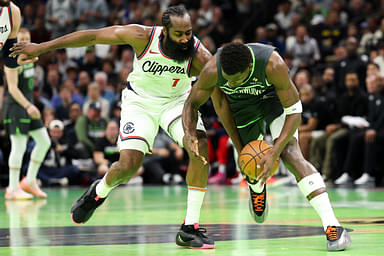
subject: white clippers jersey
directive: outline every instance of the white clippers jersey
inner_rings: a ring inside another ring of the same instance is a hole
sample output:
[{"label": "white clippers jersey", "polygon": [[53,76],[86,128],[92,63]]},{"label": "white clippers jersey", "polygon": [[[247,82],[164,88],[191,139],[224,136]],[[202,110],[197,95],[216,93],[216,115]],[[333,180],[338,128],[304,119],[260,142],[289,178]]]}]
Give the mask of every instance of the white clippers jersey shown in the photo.
[{"label": "white clippers jersey", "polygon": [[[150,98],[164,99],[165,100],[180,96],[190,91],[192,78],[188,76],[191,68],[192,58],[180,63],[165,55],[160,46],[160,38],[162,27],[157,26],[152,29],[149,41],[146,48],[140,55],[134,57],[133,70],[129,75],[127,79],[135,93],[143,97]],[[195,37],[195,50],[196,52],[201,42]]]},{"label": "white clippers jersey", "polygon": [[3,7],[1,8],[0,9],[0,50],[2,49],[4,45],[7,40],[12,28],[12,22],[11,7]]}]

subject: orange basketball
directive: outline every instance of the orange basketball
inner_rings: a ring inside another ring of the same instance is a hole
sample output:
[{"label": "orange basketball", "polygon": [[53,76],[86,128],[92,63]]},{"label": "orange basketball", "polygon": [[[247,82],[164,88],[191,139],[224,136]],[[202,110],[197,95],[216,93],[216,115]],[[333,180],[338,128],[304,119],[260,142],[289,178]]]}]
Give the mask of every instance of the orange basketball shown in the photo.
[{"label": "orange basketball", "polygon": [[[239,168],[241,169],[242,173],[246,175],[252,179],[256,179],[263,169],[263,167],[258,169],[257,166],[263,156],[269,152],[272,148],[272,145],[267,144],[264,140],[255,140],[248,143],[241,151],[238,160]],[[275,173],[278,168],[280,159],[278,158],[275,163],[273,167],[273,173]]]}]

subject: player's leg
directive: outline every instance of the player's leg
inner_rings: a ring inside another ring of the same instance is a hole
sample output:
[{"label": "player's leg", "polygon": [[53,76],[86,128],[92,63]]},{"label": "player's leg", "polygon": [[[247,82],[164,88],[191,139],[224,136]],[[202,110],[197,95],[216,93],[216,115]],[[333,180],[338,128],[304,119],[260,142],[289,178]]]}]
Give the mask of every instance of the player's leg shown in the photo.
[{"label": "player's leg", "polygon": [[[35,142],[35,145],[31,153],[31,155],[26,176],[20,183],[20,187],[24,190],[38,197],[43,198],[47,197],[46,193],[41,190],[37,184],[36,180],[37,174],[42,162],[43,162],[47,152],[49,150],[51,143],[46,127],[42,127],[37,129],[31,130],[29,133]],[[41,123],[42,124],[41,120],[39,120]]]},{"label": "player's leg", "polygon": [[[334,213],[327,193],[325,184],[320,174],[307,160],[305,160],[302,154],[297,140],[298,135],[297,130],[292,138],[281,153],[281,158],[286,166],[295,176],[300,190],[308,200],[320,217],[327,236],[328,242],[327,246],[328,250],[342,250],[349,246],[351,239],[347,232],[339,223]],[[271,131],[273,139],[276,139],[280,133],[283,126],[285,117],[271,124]]]},{"label": "player's leg", "polygon": [[[200,211],[207,188],[208,174],[208,164],[204,165],[200,158],[196,157],[188,147],[185,148],[189,156],[189,162],[186,180],[188,188],[187,209],[185,220],[176,236],[176,245],[192,248],[199,248],[203,249],[214,248],[214,241],[205,234],[206,230],[202,228],[199,228],[199,224]],[[183,101],[181,101],[168,108],[168,110],[163,113],[161,120],[161,126],[180,146],[187,145],[184,140],[184,133],[182,125],[181,115],[183,106]],[[199,118],[197,126],[197,132],[199,149],[199,153],[207,159],[208,159],[208,144],[204,126],[201,119]]]},{"label": "player's leg", "polygon": [[11,150],[10,155],[8,160],[9,170],[9,184],[6,190],[5,199],[9,200],[28,199],[32,199],[33,197],[32,195],[22,190],[19,185],[20,171],[22,163],[23,156],[25,152],[28,136],[19,133],[19,134],[10,134],[11,146]]},{"label": "player's leg", "polygon": [[[247,180],[250,195],[249,200],[249,207],[250,213],[254,220],[258,223],[263,223],[266,219],[268,215],[268,208],[266,184],[262,184],[262,181],[253,180],[246,176],[245,177],[246,182]],[[251,125],[240,129],[238,129],[241,139],[244,145],[245,145],[254,140],[261,140],[264,138],[265,128],[264,120],[260,120],[259,122],[255,122]],[[237,163],[237,156],[236,161]]]},{"label": "player's leg", "polygon": [[71,215],[72,219],[75,224],[83,224],[91,217],[96,208],[102,204],[111,190],[120,184],[127,183],[130,179],[140,168],[144,158],[145,153],[149,153],[158,130],[158,125],[153,119],[149,110],[136,106],[131,102],[124,101],[124,95],[123,97],[122,112],[120,124],[119,139],[118,144],[120,151],[120,156],[119,161],[113,163],[108,171],[101,180],[96,180],[73,205],[71,211]]}]

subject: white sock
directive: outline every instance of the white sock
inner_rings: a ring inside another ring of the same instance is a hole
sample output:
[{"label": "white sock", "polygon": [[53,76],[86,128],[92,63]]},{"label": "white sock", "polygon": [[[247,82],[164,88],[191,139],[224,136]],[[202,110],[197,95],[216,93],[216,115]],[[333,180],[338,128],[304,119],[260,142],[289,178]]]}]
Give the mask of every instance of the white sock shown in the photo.
[{"label": "white sock", "polygon": [[248,182],[248,184],[252,189],[255,193],[261,193],[263,191],[265,184],[263,185],[261,185],[261,181],[259,181],[255,184],[249,184]]},{"label": "white sock", "polygon": [[188,186],[188,191],[187,208],[187,212],[185,220],[185,225],[192,225],[195,223],[199,223],[200,211],[202,205],[206,190],[206,188],[201,188]]},{"label": "white sock", "polygon": [[20,186],[19,185],[20,169],[10,169],[9,174],[9,183],[8,190],[11,191],[16,189]]},{"label": "white sock", "polygon": [[334,214],[327,192],[325,192],[321,194],[316,196],[309,201],[309,202],[316,211],[317,213],[320,217],[323,225],[324,231],[327,229],[327,226],[341,226],[336,217]]},{"label": "white sock", "polygon": [[36,179],[38,171],[41,165],[42,164],[38,162],[33,160],[34,159],[30,159],[30,161],[28,167],[26,178],[26,182],[29,184],[32,184],[36,182]]},{"label": "white sock", "polygon": [[100,196],[102,198],[106,198],[109,193],[115,186],[111,187],[107,185],[105,180],[106,178],[106,174],[101,181],[97,184],[96,189],[96,194]]},{"label": "white sock", "polygon": [[226,170],[226,165],[222,164],[219,164],[218,168],[218,172],[224,174],[225,174]]}]

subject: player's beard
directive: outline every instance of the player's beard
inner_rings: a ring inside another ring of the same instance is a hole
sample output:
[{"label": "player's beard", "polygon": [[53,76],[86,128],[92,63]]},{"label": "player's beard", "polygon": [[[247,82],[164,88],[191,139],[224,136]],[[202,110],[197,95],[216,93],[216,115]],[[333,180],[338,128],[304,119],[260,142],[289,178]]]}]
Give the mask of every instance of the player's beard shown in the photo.
[{"label": "player's beard", "polygon": [[195,52],[194,45],[194,36],[192,35],[191,39],[186,43],[179,43],[175,41],[170,38],[169,34],[168,32],[164,41],[164,35],[163,33],[161,38],[162,42],[162,45],[167,56],[171,57],[173,59],[177,62],[182,62],[194,56]]},{"label": "player's beard", "polygon": [[8,7],[10,4],[10,0],[0,0],[0,7]]}]

